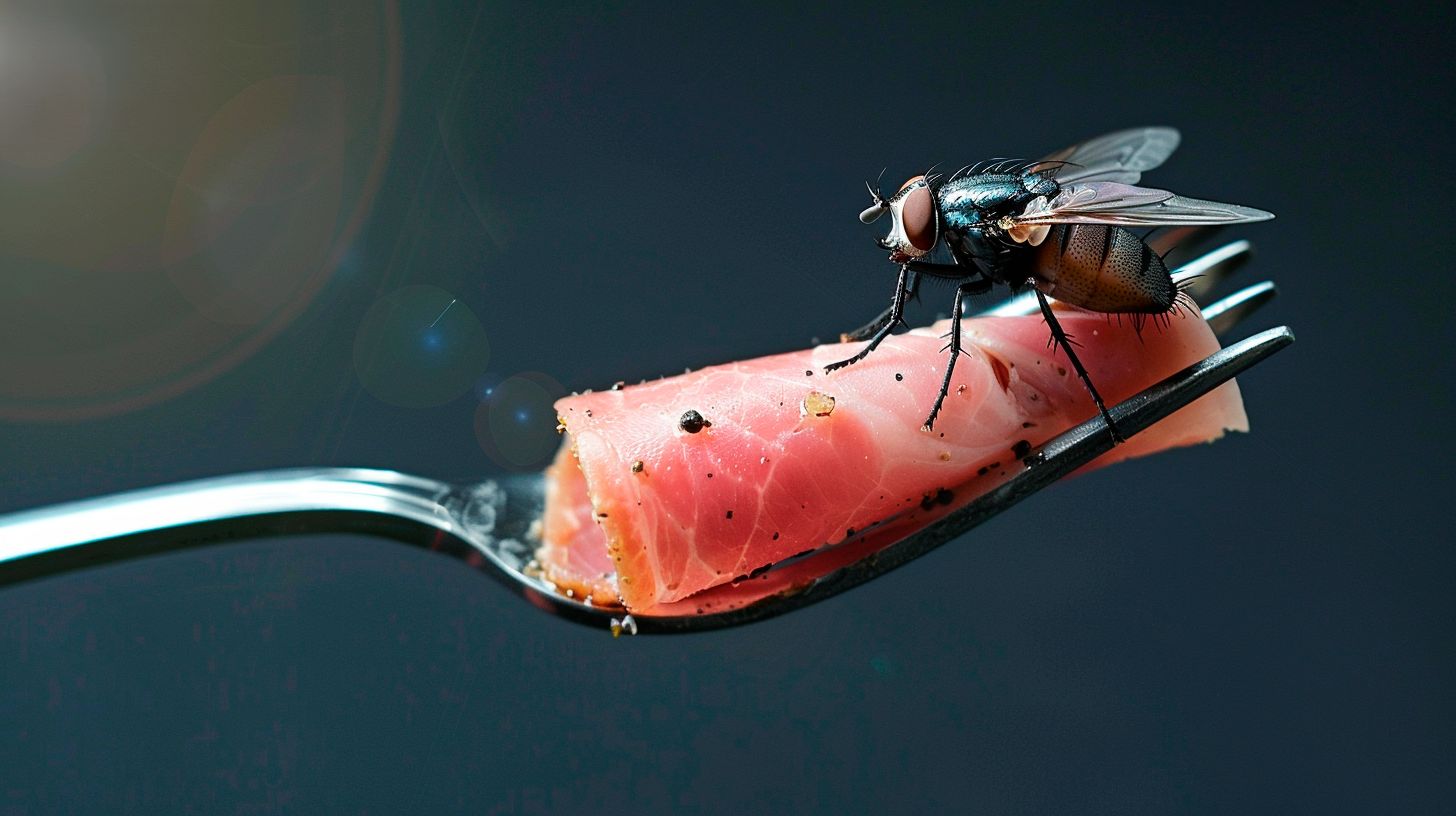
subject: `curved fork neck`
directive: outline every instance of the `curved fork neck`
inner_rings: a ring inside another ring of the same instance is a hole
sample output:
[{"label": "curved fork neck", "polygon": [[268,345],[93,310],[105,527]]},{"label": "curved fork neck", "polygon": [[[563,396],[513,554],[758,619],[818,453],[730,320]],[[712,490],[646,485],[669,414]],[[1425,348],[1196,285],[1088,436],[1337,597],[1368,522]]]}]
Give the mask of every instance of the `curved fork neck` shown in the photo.
[{"label": "curved fork neck", "polygon": [[527,544],[529,525],[541,513],[542,481],[540,474],[507,477],[475,484],[455,485],[391,471],[356,468],[300,468],[240,474],[143,489],[0,516],[0,586],[56,575],[67,571],[169,551],[194,548],[228,540],[286,534],[355,533],[379,536],[453,556],[496,578],[537,607],[564,618],[605,627],[615,610],[588,606],[554,592],[524,574],[531,553]]},{"label": "curved fork neck", "polygon": [[383,470],[344,468],[299,468],[241,474],[149,488],[0,516],[0,565],[8,572],[16,563],[108,540],[184,531],[199,543],[258,534],[257,519],[271,519],[286,527],[312,514],[346,514],[401,519],[470,541],[469,533],[461,514],[448,512],[450,494],[466,491],[441,482]]}]

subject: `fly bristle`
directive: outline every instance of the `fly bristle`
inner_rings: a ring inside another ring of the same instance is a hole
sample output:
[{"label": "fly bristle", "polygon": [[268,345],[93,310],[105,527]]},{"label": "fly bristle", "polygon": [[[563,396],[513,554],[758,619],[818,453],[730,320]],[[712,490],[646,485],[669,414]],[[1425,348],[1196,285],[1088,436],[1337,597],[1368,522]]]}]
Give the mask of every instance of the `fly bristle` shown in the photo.
[{"label": "fly bristle", "polygon": [[1028,172],[1041,173],[1046,173],[1048,178],[1054,178],[1059,171],[1066,167],[1072,167],[1076,168],[1083,167],[1080,163],[1063,160],[1041,160],[1030,164],[1028,168]]},{"label": "fly bristle", "polygon": [[1200,310],[1197,304],[1181,284],[1179,290],[1175,296],[1173,304],[1170,311],[1174,314],[1181,316],[1185,313],[1192,314],[1199,314]]},{"label": "fly bristle", "polygon": [[[1104,314],[1109,326],[1115,325],[1120,331],[1126,324],[1132,325],[1140,341],[1141,339],[1141,328],[1146,316],[1134,313],[1110,312]],[[1127,319],[1127,324],[1124,321],[1125,316]]]},{"label": "fly bristle", "polygon": [[1143,330],[1148,320],[1148,315],[1143,313],[1131,313],[1130,319],[1136,335],[1141,343]]},{"label": "fly bristle", "polygon": [[1175,303],[1166,311],[1150,315],[1152,325],[1159,331],[1167,330],[1171,328],[1172,320],[1175,316],[1181,316],[1183,309],[1187,307],[1187,303],[1181,304],[1175,297]]},{"label": "fly bristle", "polygon": [[1038,175],[1048,179],[1054,179],[1056,172],[1070,163],[1064,161],[1040,160],[1026,163],[1020,172],[1025,176]]}]

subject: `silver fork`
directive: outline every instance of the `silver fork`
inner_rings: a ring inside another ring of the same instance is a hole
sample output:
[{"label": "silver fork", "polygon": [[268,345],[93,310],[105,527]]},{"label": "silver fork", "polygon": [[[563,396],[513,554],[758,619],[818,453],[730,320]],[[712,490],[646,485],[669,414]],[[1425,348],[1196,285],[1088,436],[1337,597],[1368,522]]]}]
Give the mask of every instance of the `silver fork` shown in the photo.
[{"label": "silver fork", "polygon": [[[113,561],[233,539],[270,535],[330,532],[373,534],[451,554],[495,577],[543,611],[617,632],[694,632],[764,620],[825,600],[915,559],[961,535],[1113,448],[1114,442],[1101,418],[1097,416],[1035,448],[1005,473],[979,478],[922,507],[915,519],[889,518],[849,539],[677,603],[650,615],[627,616],[620,608],[593,603],[559,592],[533,568],[533,525],[545,506],[542,474],[510,476],[474,484],[456,485],[385,470],[338,468],[305,468],[265,471],[155,487],[0,516],[0,586]],[[1118,430],[1130,437],[1293,342],[1291,329],[1280,326],[1239,341],[1111,408]],[[1249,243],[1236,240],[1179,267],[1174,278],[1200,277],[1197,291],[1208,291],[1248,258]],[[1219,333],[1226,332],[1275,295],[1272,283],[1253,284],[1204,308],[1204,315]],[[1036,301],[1012,299],[985,314],[1032,314]]]}]

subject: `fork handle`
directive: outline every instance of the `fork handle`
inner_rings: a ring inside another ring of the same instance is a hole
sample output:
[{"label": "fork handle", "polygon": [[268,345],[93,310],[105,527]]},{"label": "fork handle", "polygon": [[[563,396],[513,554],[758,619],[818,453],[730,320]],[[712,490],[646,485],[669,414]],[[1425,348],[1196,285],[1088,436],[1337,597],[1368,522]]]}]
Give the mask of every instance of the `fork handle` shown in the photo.
[{"label": "fork handle", "polygon": [[465,490],[445,483],[386,470],[354,468],[297,468],[255,472],[147,488],[0,516],[0,584],[83,566],[170,549],[279,532],[346,531],[401,533],[408,527],[415,538],[421,531],[443,540],[439,533],[470,542],[459,510]]}]

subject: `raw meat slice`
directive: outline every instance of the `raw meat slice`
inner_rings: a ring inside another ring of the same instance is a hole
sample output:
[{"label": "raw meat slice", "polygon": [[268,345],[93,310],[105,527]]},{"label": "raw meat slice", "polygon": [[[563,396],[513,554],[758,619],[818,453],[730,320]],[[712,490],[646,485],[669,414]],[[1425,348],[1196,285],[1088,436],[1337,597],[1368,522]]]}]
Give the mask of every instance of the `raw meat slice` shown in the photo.
[{"label": "raw meat slice", "polygon": [[[863,362],[825,376],[822,366],[855,353],[860,344],[838,344],[718,366],[627,388],[567,397],[555,406],[569,435],[549,473],[548,502],[538,560],[546,577],[562,588],[641,613],[725,583],[802,552],[831,544],[983,473],[1010,465],[1023,452],[1096,413],[1090,398],[1063,356],[1048,348],[1048,330],[1039,316],[964,320],[965,353],[958,362],[948,398],[932,433],[920,428],[943,377],[945,323],[892,337]],[[1196,314],[1174,316],[1167,327],[1142,331],[1109,322],[1107,316],[1065,309],[1059,319],[1081,346],[1080,355],[1110,405],[1218,350],[1211,330]],[[1225,430],[1248,429],[1237,385],[1231,381],[1104,456],[1096,465],[1220,437]],[[702,428],[681,419],[694,410],[706,421]]]}]

